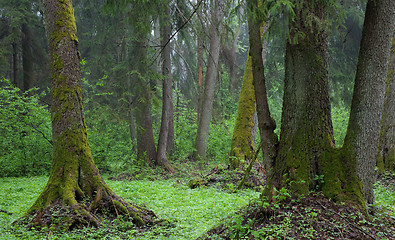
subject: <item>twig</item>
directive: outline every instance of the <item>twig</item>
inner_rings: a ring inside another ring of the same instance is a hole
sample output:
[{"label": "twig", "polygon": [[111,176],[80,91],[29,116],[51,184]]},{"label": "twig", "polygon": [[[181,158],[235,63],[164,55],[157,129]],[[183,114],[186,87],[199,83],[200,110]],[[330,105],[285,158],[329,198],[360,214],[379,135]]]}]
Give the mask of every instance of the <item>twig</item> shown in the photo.
[{"label": "twig", "polygon": [[351,225],[366,235],[372,238],[373,239],[377,239],[369,233],[365,231],[353,223],[351,222],[347,219],[338,213],[327,208],[319,202],[318,202],[321,206],[322,208],[331,212],[337,215],[347,222],[347,223]]},{"label": "twig", "polygon": [[262,147],[262,142],[260,145],[259,143],[259,147],[256,151],[254,155],[253,159],[250,160],[250,163],[247,169],[246,170],[242,180],[240,182],[236,190],[236,191],[241,189],[243,186],[245,182],[251,171],[253,165],[258,157],[258,155]]},{"label": "twig", "polygon": [[13,215],[14,214],[5,210],[0,209],[0,212],[5,213],[9,215]]}]

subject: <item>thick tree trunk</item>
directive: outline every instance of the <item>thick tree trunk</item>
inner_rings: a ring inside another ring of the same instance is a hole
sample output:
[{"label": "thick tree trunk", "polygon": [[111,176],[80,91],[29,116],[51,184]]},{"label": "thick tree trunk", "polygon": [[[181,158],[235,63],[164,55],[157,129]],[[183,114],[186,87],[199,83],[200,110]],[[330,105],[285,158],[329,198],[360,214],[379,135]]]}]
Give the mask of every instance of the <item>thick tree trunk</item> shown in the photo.
[{"label": "thick tree trunk", "polygon": [[22,52],[23,74],[23,91],[26,91],[34,87],[34,75],[33,62],[32,41],[32,35],[30,30],[27,24],[25,23],[26,24],[22,24],[21,31],[22,29]]},{"label": "thick tree trunk", "polygon": [[388,64],[388,68],[386,88],[385,98],[382,121],[381,126],[381,131],[379,143],[379,153],[377,161],[377,165],[381,173],[387,170],[395,173],[395,31],[392,40],[390,58]]},{"label": "thick tree trunk", "polygon": [[137,225],[144,225],[154,221],[155,216],[153,212],[127,203],[113,192],[103,179],[93,161],[88,141],[84,115],[80,76],[80,56],[78,52],[75,19],[71,0],[49,0],[44,3],[46,26],[49,38],[49,47],[51,59],[51,86],[52,102],[51,106],[53,147],[53,163],[48,182],[44,190],[33,205],[28,211],[26,215],[33,215],[33,221],[30,226],[46,226],[61,225],[63,229],[68,229],[81,226],[99,226],[100,218],[96,216],[96,213],[117,215],[122,214],[129,214]]},{"label": "thick tree trunk", "polygon": [[201,112],[201,115],[199,119],[197,136],[195,145],[196,147],[196,151],[194,154],[194,159],[206,159],[206,154],[210,123],[212,114],[213,103],[215,90],[215,85],[217,77],[218,71],[218,65],[220,45],[220,33],[222,26],[222,20],[224,16],[224,4],[223,0],[214,1],[215,6],[212,12],[212,23],[210,27],[210,49],[208,59],[208,64],[205,81],[204,93]]},{"label": "thick tree trunk", "polygon": [[245,68],[244,74],[243,81],[239,98],[238,108],[236,120],[232,138],[230,154],[230,169],[234,170],[240,168],[246,160],[252,160],[255,152],[255,143],[253,137],[253,131],[255,124],[254,120],[255,106],[255,95],[253,83],[252,65],[252,61],[251,56],[248,56]]},{"label": "thick tree trunk", "polygon": [[351,162],[355,162],[357,169],[357,173],[363,184],[363,193],[365,201],[371,205],[374,201],[373,186],[375,179],[374,169],[376,165],[376,160],[378,149],[378,143],[380,131],[380,126],[385,93],[387,66],[390,51],[391,41],[394,29],[395,14],[395,2],[392,0],[369,0],[367,5],[360,49],[355,80],[353,97],[348,128],[343,149]]},{"label": "thick tree trunk", "polygon": [[258,125],[260,133],[263,155],[263,163],[268,176],[271,172],[274,165],[274,161],[277,155],[278,138],[274,131],[276,127],[275,121],[271,117],[267,98],[266,83],[264,72],[261,38],[261,28],[265,23],[257,20],[254,16],[257,16],[258,2],[257,0],[248,0],[247,5],[249,13],[248,16],[248,22],[250,49],[250,53],[252,61],[252,65],[253,81],[255,93],[257,114],[258,118]]},{"label": "thick tree trunk", "polygon": [[[299,195],[306,194],[311,190],[316,190],[315,177],[323,175],[323,165],[324,153],[333,149],[334,144],[330,110],[327,55],[328,50],[327,35],[325,29],[321,29],[317,26],[324,24],[326,20],[326,12],[325,3],[321,3],[311,0],[296,3],[294,10],[296,15],[294,21],[290,21],[290,38],[286,45],[284,94],[280,142],[278,155],[274,165],[273,175],[270,177],[267,190],[270,197],[275,194],[273,186],[279,189],[283,187],[289,189],[292,194]],[[315,18],[318,22],[313,23],[307,27],[305,17]]]},{"label": "thick tree trunk", "polygon": [[162,45],[164,48],[162,52],[162,57],[163,61],[162,66],[162,73],[164,77],[163,82],[163,96],[162,111],[161,126],[159,135],[157,156],[156,163],[161,166],[172,174],[175,170],[168,160],[166,155],[167,151],[167,147],[169,136],[170,118],[174,118],[171,114],[172,98],[172,81],[171,70],[170,45],[168,42],[171,34],[170,19],[170,9],[168,4],[165,4],[165,17],[161,21]]}]

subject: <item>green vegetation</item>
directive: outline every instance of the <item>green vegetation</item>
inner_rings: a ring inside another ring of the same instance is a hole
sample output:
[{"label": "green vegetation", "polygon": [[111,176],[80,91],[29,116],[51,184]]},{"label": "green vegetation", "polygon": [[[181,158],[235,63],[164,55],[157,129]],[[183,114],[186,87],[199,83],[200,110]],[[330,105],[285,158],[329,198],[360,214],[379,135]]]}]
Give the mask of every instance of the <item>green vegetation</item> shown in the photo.
[{"label": "green vegetation", "polygon": [[234,214],[236,210],[246,205],[253,199],[258,198],[258,193],[251,190],[242,191],[235,194],[226,193],[213,188],[207,188],[189,189],[182,179],[176,179],[151,181],[147,180],[133,181],[107,181],[111,188],[127,201],[145,205],[154,211],[162,221],[159,225],[151,228],[147,232],[139,233],[128,219],[121,217],[110,222],[104,222],[102,227],[98,229],[78,229],[68,233],[62,233],[53,229],[45,229],[40,232],[34,230],[28,232],[24,226],[11,226],[11,223],[23,215],[24,211],[33,203],[44,187],[48,177],[41,176],[29,178],[0,178],[0,208],[12,214],[0,213],[0,239],[42,239],[48,237],[48,239],[161,239],[195,239],[206,232],[226,216]]}]

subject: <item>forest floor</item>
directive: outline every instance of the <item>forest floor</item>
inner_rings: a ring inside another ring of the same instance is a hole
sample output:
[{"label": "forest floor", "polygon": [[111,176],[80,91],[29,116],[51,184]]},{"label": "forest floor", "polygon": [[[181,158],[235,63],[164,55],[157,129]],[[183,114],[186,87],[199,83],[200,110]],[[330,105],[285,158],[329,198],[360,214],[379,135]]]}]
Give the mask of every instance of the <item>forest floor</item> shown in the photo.
[{"label": "forest floor", "polygon": [[159,225],[139,229],[123,216],[111,221],[104,221],[100,229],[77,229],[66,233],[48,228],[48,229],[28,231],[22,226],[11,226],[35,200],[45,185],[47,177],[17,178],[0,178],[0,208],[6,212],[0,212],[0,239],[192,239],[356,239],[395,239],[395,174],[380,175],[375,186],[376,203],[368,214],[363,214],[348,204],[337,204],[318,193],[312,193],[304,198],[292,199],[283,191],[276,203],[270,204],[260,199],[260,191],[264,182],[264,172],[259,165],[255,167],[243,190],[235,191],[243,173],[228,171],[225,166],[216,166],[202,170],[190,164],[186,165],[182,164],[178,169],[185,169],[174,175],[169,175],[157,170],[119,174],[115,177],[108,176],[108,184],[122,197],[128,201],[146,206],[154,211],[162,221]]}]

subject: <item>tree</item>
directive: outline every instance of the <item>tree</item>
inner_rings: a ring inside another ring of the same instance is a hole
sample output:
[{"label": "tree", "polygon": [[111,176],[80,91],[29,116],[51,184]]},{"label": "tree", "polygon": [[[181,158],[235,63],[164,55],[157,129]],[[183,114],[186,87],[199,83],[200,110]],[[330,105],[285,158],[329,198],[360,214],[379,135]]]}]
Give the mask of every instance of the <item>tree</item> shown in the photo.
[{"label": "tree", "polygon": [[395,170],[395,108],[395,68],[395,31],[392,41],[390,58],[388,64],[388,70],[386,87],[384,107],[382,120],[381,127],[381,131],[379,143],[379,151],[377,163],[380,171],[388,170],[394,172]]},{"label": "tree", "polygon": [[[95,214],[129,214],[137,225],[143,225],[153,222],[156,215],[151,211],[128,203],[118,196],[113,191],[105,182],[94,163],[88,141],[83,108],[80,74],[80,55],[78,51],[78,41],[73,9],[71,0],[48,0],[43,3],[46,26],[49,38],[49,48],[51,60],[51,86],[52,102],[51,106],[53,149],[53,163],[49,179],[45,188],[31,208],[27,212],[27,218],[32,220],[30,226],[40,226],[62,225],[65,230],[82,225],[88,225],[100,226],[100,218]],[[33,218],[28,218],[30,214]]]},{"label": "tree", "polygon": [[223,0],[214,0],[213,2],[214,6],[213,6],[211,14],[210,37],[210,49],[208,59],[208,63],[205,80],[204,92],[202,104],[201,109],[201,114],[199,119],[197,136],[195,144],[196,148],[196,152],[194,154],[194,159],[206,159],[207,142],[209,133],[209,130],[212,113],[216,79],[218,71],[217,67],[218,67],[220,36],[219,34],[221,30],[222,24],[221,22],[224,16],[224,10],[225,4]]},{"label": "tree", "polygon": [[376,165],[376,160],[378,149],[378,145],[382,112],[384,101],[386,80],[391,41],[393,35],[395,20],[395,2],[390,0],[369,0],[367,4],[361,43],[358,59],[357,70],[354,87],[349,123],[343,149],[345,154],[353,164],[356,164],[356,171],[363,185],[363,194],[365,201],[369,204],[374,204],[374,199],[373,186],[375,179],[374,169]]},{"label": "tree", "polygon": [[251,56],[248,56],[245,68],[243,80],[241,89],[239,97],[239,103],[238,107],[236,120],[235,125],[233,132],[230,154],[230,168],[233,170],[238,168],[243,165],[244,160],[252,160],[255,152],[255,143],[253,137],[253,129],[255,124],[254,120],[255,108],[255,95],[253,83],[252,67],[252,63]]},{"label": "tree", "polygon": [[[171,68],[170,39],[171,32],[170,17],[170,10],[169,3],[165,3],[165,14],[161,20],[161,24],[162,46],[163,47],[162,54],[163,61],[162,66],[162,72],[164,77],[163,82],[163,94],[162,113],[161,126],[159,136],[156,161],[157,161],[157,164],[161,166],[171,173],[175,171],[168,160],[166,156],[169,137],[170,133],[170,127],[174,127],[170,125],[170,119],[173,118],[172,109],[173,102],[172,99],[172,85]],[[174,136],[174,130],[173,133]]]},{"label": "tree", "polygon": [[290,22],[290,38],[286,46],[284,101],[279,152],[274,164],[274,171],[269,180],[267,191],[269,197],[276,194],[276,189],[284,187],[289,189],[291,193],[296,195],[307,194],[310,190],[319,189],[327,196],[339,201],[351,201],[365,209],[366,203],[372,203],[372,190],[374,165],[379,131],[385,81],[386,63],[389,50],[390,37],[394,26],[394,4],[386,0],[368,2],[356,77],[350,118],[345,143],[342,149],[335,149],[332,131],[328,83],[327,51],[328,51],[326,28],[328,12],[331,2],[304,1],[296,1],[294,10],[295,15],[294,20]]},{"label": "tree", "polygon": [[[289,38],[286,44],[283,108],[281,123],[281,133],[278,154],[275,159],[272,173],[269,177],[266,192],[269,198],[276,194],[276,189],[285,188],[293,195],[306,195],[311,190],[320,189],[329,197],[340,200],[357,196],[360,192],[358,179],[352,169],[346,167],[342,161],[335,161],[336,151],[333,138],[329,94],[328,69],[327,59],[328,55],[327,26],[328,20],[328,9],[330,2],[304,0],[294,2],[293,12],[295,16],[289,20]],[[325,179],[323,185],[319,180],[323,175]],[[362,202],[358,199],[354,202]]]},{"label": "tree", "polygon": [[253,81],[255,93],[256,105],[258,120],[258,128],[259,126],[263,155],[263,162],[267,174],[270,174],[274,165],[274,161],[277,155],[278,138],[274,131],[276,127],[275,121],[271,117],[267,98],[266,83],[262,54],[263,50],[261,42],[261,29],[264,25],[266,16],[259,16],[258,11],[259,6],[257,0],[247,0],[247,8],[249,12],[248,17],[248,26],[250,38],[249,37],[250,47],[250,53],[252,61],[252,65]]}]

